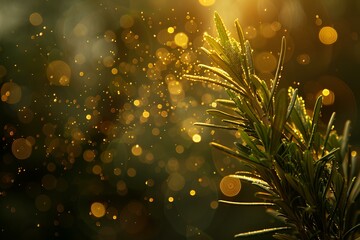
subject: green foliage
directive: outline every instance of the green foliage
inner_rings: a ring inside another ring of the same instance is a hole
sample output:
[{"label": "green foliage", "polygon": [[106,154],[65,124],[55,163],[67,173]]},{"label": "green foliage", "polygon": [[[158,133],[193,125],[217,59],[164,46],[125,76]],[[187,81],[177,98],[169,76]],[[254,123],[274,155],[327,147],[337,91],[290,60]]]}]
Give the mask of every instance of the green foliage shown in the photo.
[{"label": "green foliage", "polygon": [[266,206],[271,213],[276,217],[283,220],[284,226],[237,234],[234,237],[250,237],[254,235],[273,233],[274,239],[317,239],[321,240],[334,239],[353,239],[360,226],[353,223],[351,210],[360,193],[360,174],[354,167],[348,144],[350,123],[346,123],[343,135],[339,136],[333,129],[335,114],[331,117],[325,132],[318,127],[321,112],[322,98],[318,98],[311,115],[307,113],[303,99],[299,96],[297,89],[277,89],[281,77],[286,47],[285,37],[282,40],[278,65],[274,78],[269,85],[255,74],[252,58],[252,52],[249,42],[245,39],[239,23],[235,21],[238,41],[231,37],[224,25],[219,15],[215,12],[215,23],[218,35],[214,37],[205,34],[204,38],[209,48],[202,48],[213,62],[215,66],[200,65],[206,72],[211,73],[214,77],[190,75],[185,75],[188,79],[202,82],[216,84],[226,88],[230,99],[223,99],[217,100],[222,109],[209,109],[208,113],[221,119],[224,125],[220,125],[205,123],[196,123],[197,125],[240,132],[241,142],[235,142],[234,147],[228,147],[218,143],[211,143],[212,146],[238,160],[251,168],[252,172],[239,172],[230,176],[252,183],[260,190],[255,194],[263,202],[247,203],[241,203],[219,200],[223,203],[244,206]]}]

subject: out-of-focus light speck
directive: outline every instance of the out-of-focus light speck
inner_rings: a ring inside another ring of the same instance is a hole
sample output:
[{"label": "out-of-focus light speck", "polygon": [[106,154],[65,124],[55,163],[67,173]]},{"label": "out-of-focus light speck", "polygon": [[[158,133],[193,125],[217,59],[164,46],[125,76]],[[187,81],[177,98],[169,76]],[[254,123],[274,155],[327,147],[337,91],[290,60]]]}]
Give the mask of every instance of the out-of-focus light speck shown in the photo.
[{"label": "out-of-focus light speck", "polygon": [[91,210],[91,214],[96,217],[99,218],[103,217],[105,214],[106,210],[104,204],[103,204],[99,202],[95,202],[93,203],[92,204],[90,210]]},{"label": "out-of-focus light speck", "polygon": [[118,74],[118,69],[116,68],[112,68],[111,71],[112,74],[114,75]]},{"label": "out-of-focus light speck", "polygon": [[322,101],[324,105],[330,105],[334,104],[335,100],[335,96],[334,92],[326,88],[321,91],[321,94],[323,97]]},{"label": "out-of-focus light speck", "polygon": [[267,38],[271,38],[275,36],[276,32],[273,28],[272,25],[273,24],[268,23],[264,23],[262,24],[261,24],[260,28],[260,32],[263,37]]},{"label": "out-of-focus light speck", "polygon": [[100,175],[102,172],[102,167],[101,166],[96,164],[96,165],[93,166],[92,170],[93,174],[98,175]]},{"label": "out-of-focus light speck", "polygon": [[320,42],[326,45],[330,45],[336,42],[338,37],[337,31],[332,27],[328,26],[324,26],[326,27],[322,27],[319,32],[319,38]]},{"label": "out-of-focus light speck", "polygon": [[83,153],[83,159],[88,162],[90,162],[94,160],[95,156],[95,152],[92,150],[87,149],[87,151],[86,149]]},{"label": "out-of-focus light speck", "polygon": [[195,196],[196,195],[196,191],[194,190],[190,190],[189,194],[191,195],[189,196]]},{"label": "out-of-focus light speck", "polygon": [[144,111],[142,114],[143,117],[145,118],[149,118],[150,116],[150,112],[149,112],[145,110]]},{"label": "out-of-focus light speck", "polygon": [[168,27],[167,32],[171,34],[174,33],[174,27]]},{"label": "out-of-focus light speck", "polygon": [[178,191],[182,190],[185,185],[185,178],[180,174],[176,172],[172,173],[171,173],[167,181],[168,186],[170,190],[174,191]]},{"label": "out-of-focus light speck", "polygon": [[317,26],[321,26],[322,24],[322,19],[318,16],[320,15],[317,15],[315,16],[316,20],[315,18],[315,23]]},{"label": "out-of-focus light speck", "polygon": [[322,95],[325,97],[329,95],[330,95],[330,90],[328,89],[323,89],[322,91]]},{"label": "out-of-focus light speck", "polygon": [[103,163],[111,163],[113,161],[113,157],[114,155],[113,151],[109,150],[106,150],[102,152],[100,156],[100,158]]},{"label": "out-of-focus light speck", "polygon": [[71,74],[71,69],[69,65],[65,62],[61,60],[56,60],[49,63],[49,64],[46,71],[47,77],[50,83],[50,85],[63,86],[69,86],[70,82]]},{"label": "out-of-focus light speck", "polygon": [[13,141],[11,149],[13,154],[17,159],[22,160],[26,159],[30,157],[32,153],[32,146],[30,142],[27,139],[23,138],[19,138]]},{"label": "out-of-focus light speck", "polygon": [[175,151],[179,154],[183,153],[184,151],[184,147],[182,145],[178,145],[175,147]]},{"label": "out-of-focus light speck", "polygon": [[169,197],[168,200],[170,203],[174,202],[174,198],[173,197]]},{"label": "out-of-focus light speck", "polygon": [[7,82],[3,84],[1,88],[1,100],[9,104],[14,104],[19,102],[21,98],[22,94],[22,92],[21,87],[17,84],[13,82]]},{"label": "out-of-focus light speck", "polygon": [[120,27],[125,28],[131,28],[134,24],[134,18],[130,15],[126,14],[120,17]]},{"label": "out-of-focus light speck", "polygon": [[177,46],[184,48],[186,48],[188,44],[188,40],[189,40],[187,35],[185,33],[181,32],[180,32],[176,34],[174,38],[174,41]]},{"label": "out-of-focus light speck", "polygon": [[149,179],[145,181],[145,185],[149,187],[153,187],[155,184],[154,180],[153,179]]},{"label": "out-of-focus light speck", "polygon": [[114,175],[119,176],[121,175],[122,171],[121,169],[117,167],[116,169],[115,167],[113,171]]},{"label": "out-of-focus light speck", "polygon": [[262,52],[256,55],[254,61],[255,67],[261,72],[265,72],[265,73],[269,72],[273,72],[276,68],[277,64],[277,60],[275,56],[272,53],[268,52],[264,51],[266,52]]},{"label": "out-of-focus light speck", "polygon": [[29,17],[29,20],[32,25],[34,26],[38,26],[42,24],[43,20],[42,16],[37,12],[32,13]]},{"label": "out-of-focus light speck", "polygon": [[140,146],[137,144],[133,146],[131,150],[131,151],[134,156],[138,156],[142,155],[143,151],[141,147],[142,146]]},{"label": "out-of-focus light speck", "polygon": [[135,101],[134,99],[134,103],[133,101],[134,106],[139,107],[141,104],[140,100],[136,99]]},{"label": "out-of-focus light speck", "polygon": [[218,207],[218,201],[213,201],[210,203],[210,207],[213,209],[217,209]]},{"label": "out-of-focus light speck", "polygon": [[92,116],[89,114],[87,114],[86,117],[87,120],[91,120]]},{"label": "out-of-focus light speck", "polygon": [[203,6],[208,7],[213,5],[216,1],[217,0],[199,0],[199,3]]},{"label": "out-of-focus light speck", "polygon": [[352,157],[356,157],[357,155],[357,151],[351,151],[351,155]]},{"label": "out-of-focus light speck", "polygon": [[199,143],[201,140],[201,135],[197,134],[194,134],[192,137],[192,141],[196,143]]},{"label": "out-of-focus light speck", "polygon": [[256,38],[257,34],[257,29],[253,26],[247,26],[245,29],[244,33],[247,39],[252,39]]},{"label": "out-of-focus light speck", "polygon": [[135,168],[129,168],[127,171],[127,175],[130,177],[135,177],[137,173],[137,172]]},{"label": "out-of-focus light speck", "polygon": [[307,54],[301,54],[299,55],[298,55],[296,59],[298,63],[302,65],[306,65],[310,63],[310,56]]},{"label": "out-of-focus light speck", "polygon": [[226,177],[223,177],[220,183],[220,189],[222,193],[226,196],[231,197],[235,196],[240,192],[241,188],[241,183],[239,179],[237,178],[232,177],[228,176],[224,176]]}]

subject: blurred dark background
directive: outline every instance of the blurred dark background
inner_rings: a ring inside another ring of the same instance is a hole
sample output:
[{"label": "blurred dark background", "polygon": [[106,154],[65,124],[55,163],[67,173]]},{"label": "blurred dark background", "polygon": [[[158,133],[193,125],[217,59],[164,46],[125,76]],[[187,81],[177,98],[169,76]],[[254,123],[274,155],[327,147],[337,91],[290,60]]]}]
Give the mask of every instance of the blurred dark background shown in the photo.
[{"label": "blurred dark background", "polygon": [[0,104],[1,144],[0,175],[0,239],[230,239],[239,232],[279,225],[265,213],[263,208],[244,208],[218,204],[218,199],[253,201],[254,190],[251,186],[227,179],[226,175],[244,168],[240,164],[209,147],[209,141],[218,141],[230,146],[239,135],[195,127],[194,122],[212,120],[204,111],[212,107],[215,99],[227,96],[222,88],[182,80],[182,74],[200,71],[196,66],[200,62],[208,62],[199,49],[203,45],[202,36],[205,31],[214,35],[213,18],[214,10],[220,13],[230,32],[234,33],[233,21],[238,18],[254,50],[254,61],[258,76],[268,80],[273,78],[282,36],[287,38],[287,53],[280,87],[298,87],[310,112],[318,95],[323,95],[322,119],[325,125],[332,113],[336,112],[335,129],[341,134],[345,120],[352,120],[351,145],[360,146],[360,127],[358,122],[360,79],[360,1],[328,0],[307,1],[285,0],[225,0],[193,0],[177,1],[155,0],[70,0],[60,1],[38,0],[34,1],[0,0],[0,78],[1,100]]}]

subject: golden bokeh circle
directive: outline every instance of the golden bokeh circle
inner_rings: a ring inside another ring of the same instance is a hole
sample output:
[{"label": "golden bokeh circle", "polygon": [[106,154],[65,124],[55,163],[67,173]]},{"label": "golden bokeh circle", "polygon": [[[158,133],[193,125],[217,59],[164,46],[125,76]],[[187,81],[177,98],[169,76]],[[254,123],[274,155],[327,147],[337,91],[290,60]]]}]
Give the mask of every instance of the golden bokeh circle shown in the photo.
[{"label": "golden bokeh circle", "polygon": [[71,69],[69,65],[65,62],[61,60],[56,60],[49,63],[46,71],[47,77],[51,85],[62,86],[69,86],[70,82],[71,74]]},{"label": "golden bokeh circle", "polygon": [[15,140],[14,140],[11,147],[13,155],[17,158],[17,159],[22,160],[26,159],[30,157],[32,153],[32,146],[30,141],[24,138],[19,138]]},{"label": "golden bokeh circle", "polygon": [[319,32],[319,39],[321,42],[322,43],[326,45],[330,45],[336,42],[338,37],[337,31],[332,27],[328,26],[325,26],[321,28]]},{"label": "golden bokeh circle", "polygon": [[240,192],[241,188],[241,184],[240,179],[229,176],[224,176],[220,182],[220,189],[222,193],[226,196],[231,197],[235,196]]},{"label": "golden bokeh circle", "polygon": [[93,203],[92,203],[91,207],[91,211],[92,215],[98,218],[100,218],[104,216],[106,212],[106,210],[104,204],[103,204],[99,202],[95,202]]}]

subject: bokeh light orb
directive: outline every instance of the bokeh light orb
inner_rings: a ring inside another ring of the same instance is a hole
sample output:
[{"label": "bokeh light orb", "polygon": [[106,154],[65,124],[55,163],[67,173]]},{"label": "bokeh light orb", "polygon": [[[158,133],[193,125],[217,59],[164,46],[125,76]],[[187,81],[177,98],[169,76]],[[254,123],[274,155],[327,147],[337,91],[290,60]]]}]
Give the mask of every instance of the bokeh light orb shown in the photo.
[{"label": "bokeh light orb", "polygon": [[13,82],[5,82],[1,88],[1,100],[9,104],[14,104],[18,103],[21,99],[22,93],[21,87],[17,84]]},{"label": "bokeh light orb", "polygon": [[229,176],[224,176],[220,182],[220,189],[221,191],[225,196],[232,197],[236,196],[240,191],[241,189],[241,184],[240,179]]},{"label": "bokeh light orb", "polygon": [[199,0],[199,3],[203,6],[208,7],[213,5],[216,1],[214,0]]},{"label": "bokeh light orb", "polygon": [[185,185],[185,178],[180,174],[175,172],[175,173],[170,174],[169,178],[168,179],[167,184],[170,190],[175,191],[179,191],[183,189]]},{"label": "bokeh light orb", "polygon": [[29,17],[29,22],[34,26],[38,26],[42,24],[43,20],[42,16],[37,12],[33,12]]},{"label": "bokeh light orb", "polygon": [[319,32],[319,38],[320,42],[326,45],[330,45],[336,42],[338,37],[337,31],[332,27],[328,26],[324,26],[326,27],[322,27]]},{"label": "bokeh light orb", "polygon": [[181,32],[180,32],[176,34],[174,38],[174,41],[177,46],[184,48],[186,48],[189,40],[187,35],[185,33]]},{"label": "bokeh light orb", "polygon": [[63,86],[69,86],[70,82],[71,74],[71,69],[69,65],[65,62],[61,60],[56,60],[51,62],[50,62],[48,66],[46,71],[47,77],[50,83],[50,85]]},{"label": "bokeh light orb", "polygon": [[277,60],[275,56],[272,53],[264,51],[256,55],[254,60],[255,66],[260,72],[266,73],[273,72],[276,68],[277,64]]},{"label": "bokeh light orb", "polygon": [[96,217],[99,218],[103,217],[105,215],[106,211],[104,204],[103,204],[99,202],[95,202],[91,204],[91,214]]},{"label": "bokeh light orb", "polygon": [[120,17],[120,26],[123,28],[131,28],[134,24],[134,19],[131,15],[127,14],[126,14]]},{"label": "bokeh light orb", "polygon": [[13,141],[11,149],[13,154],[17,159],[22,160],[26,159],[30,157],[32,153],[32,146],[29,140],[28,140],[24,138],[19,138]]},{"label": "bokeh light orb", "polygon": [[297,62],[302,65],[308,65],[310,63],[310,59],[311,60],[309,55],[305,53],[301,54],[296,57]]},{"label": "bokeh light orb", "polygon": [[318,95],[322,95],[323,97],[322,99],[322,103],[325,105],[330,105],[334,104],[335,100],[335,95],[333,91],[329,89],[325,88],[319,93],[318,94]]}]

